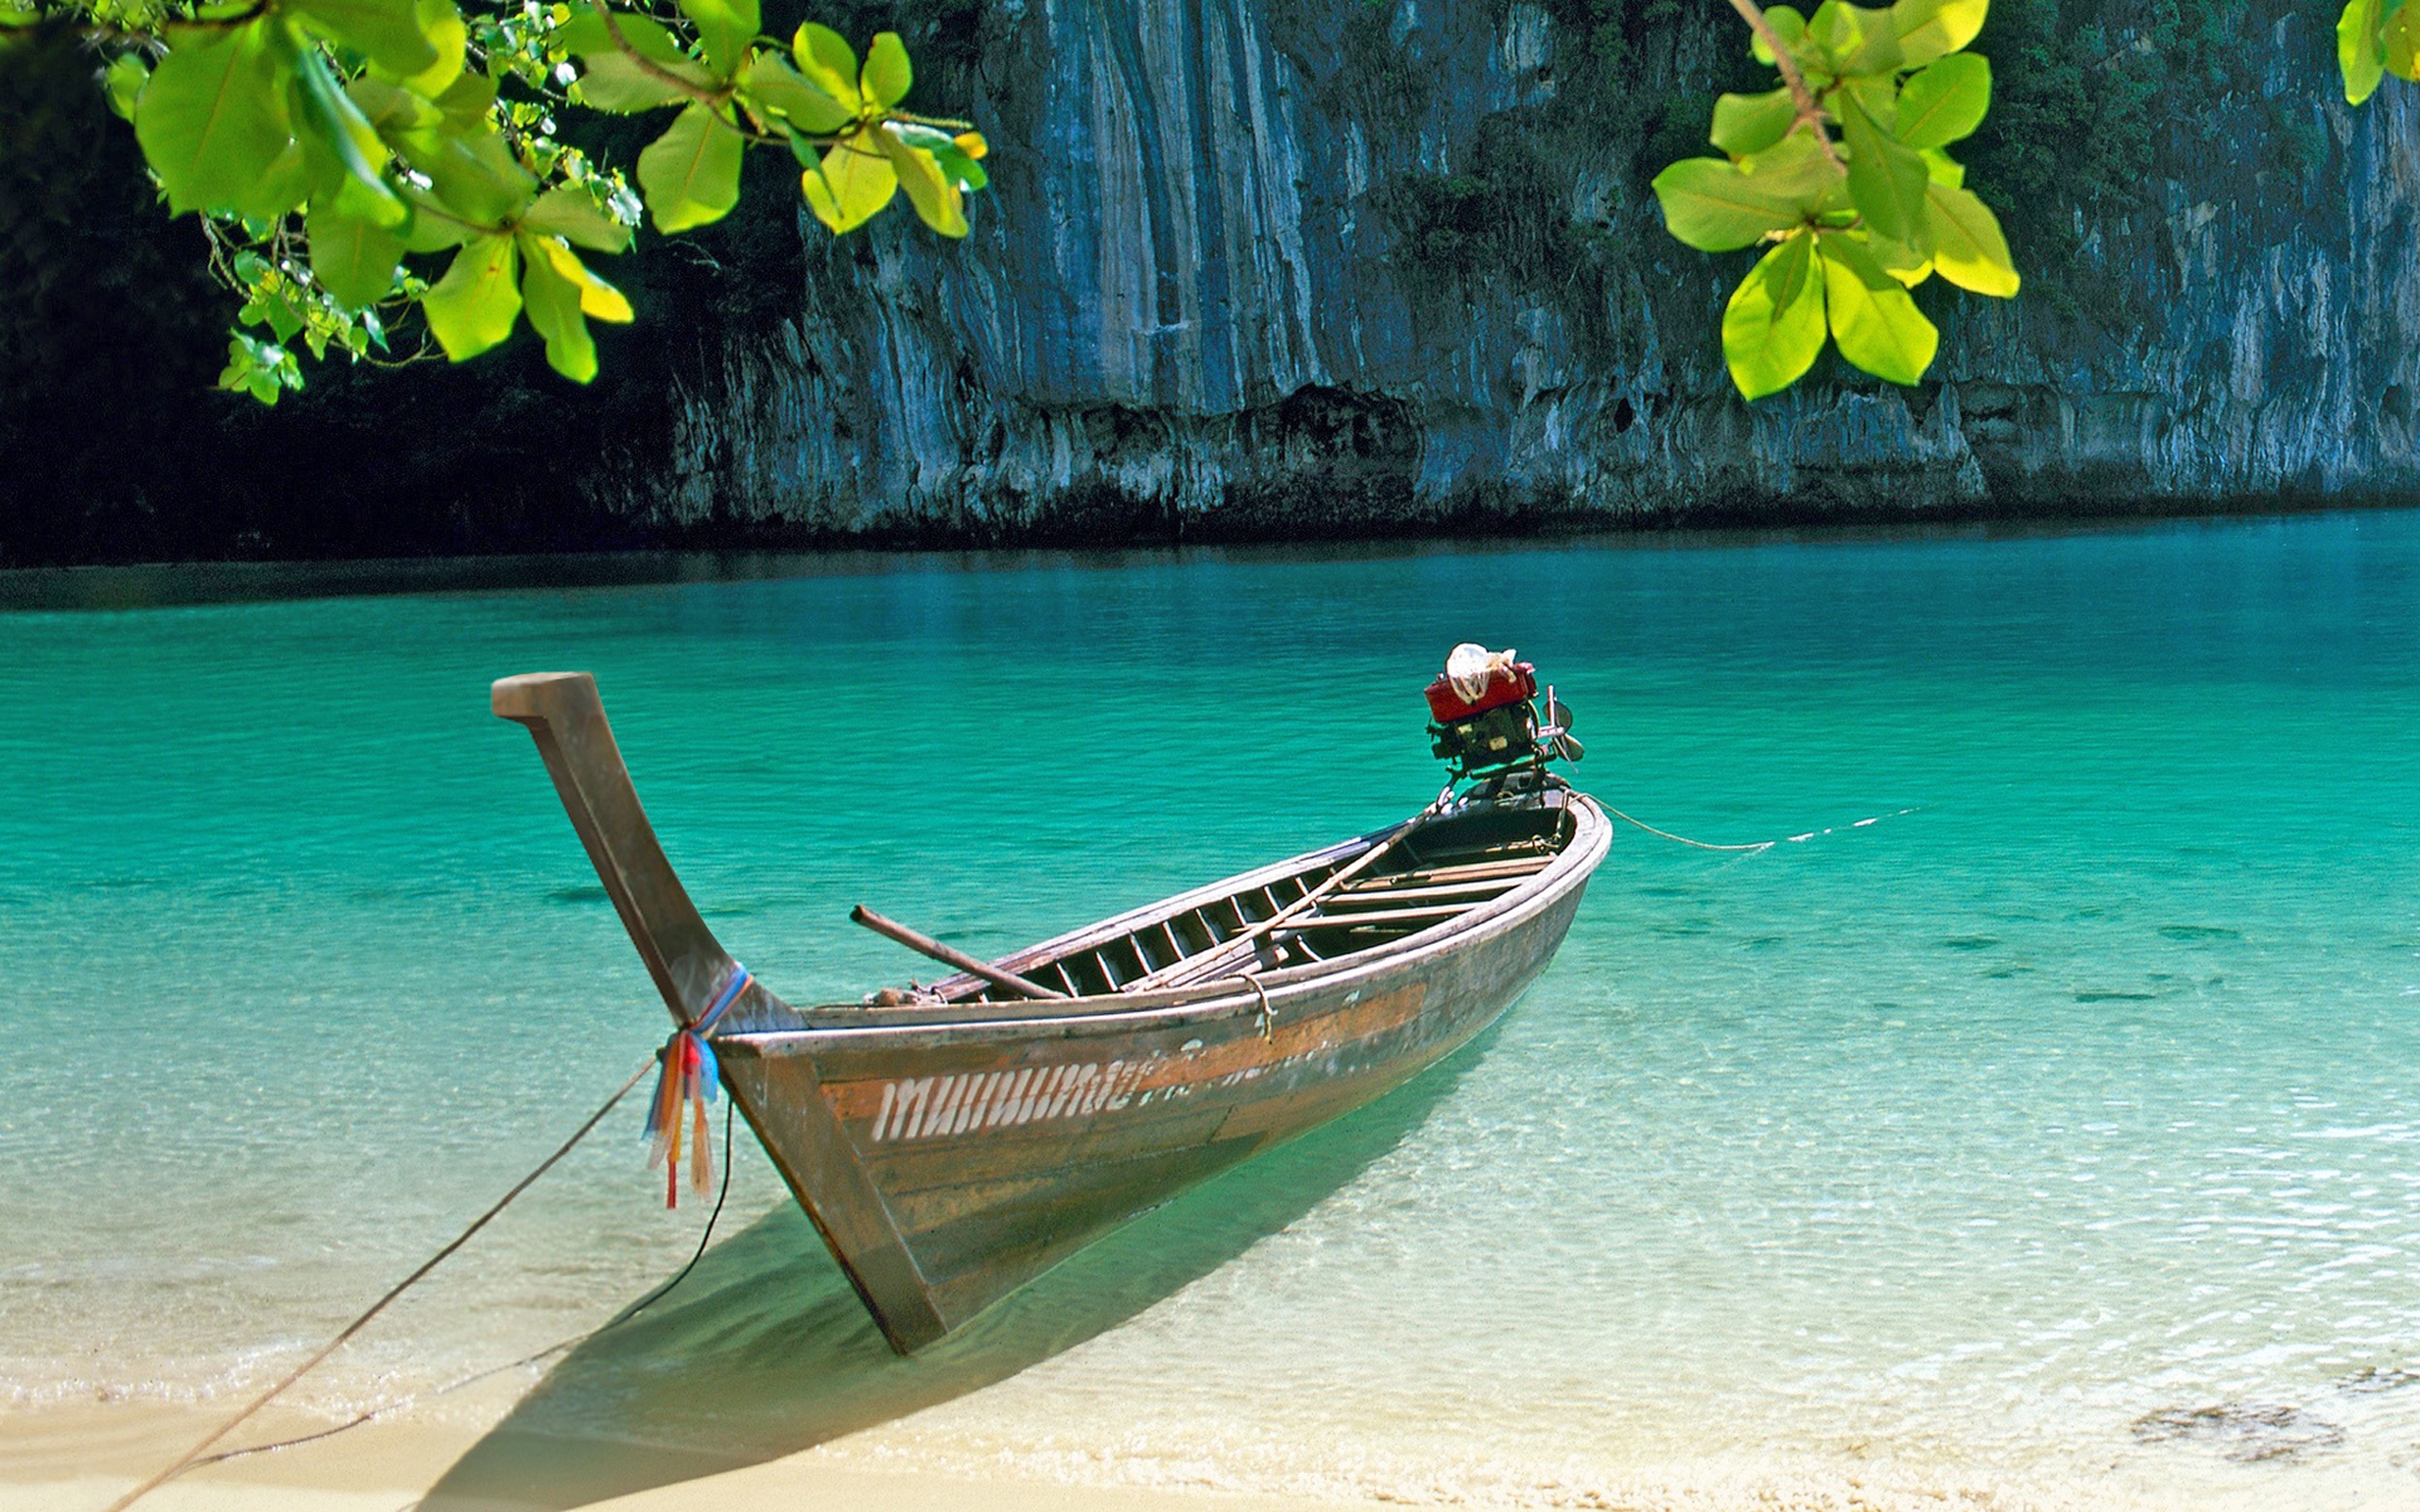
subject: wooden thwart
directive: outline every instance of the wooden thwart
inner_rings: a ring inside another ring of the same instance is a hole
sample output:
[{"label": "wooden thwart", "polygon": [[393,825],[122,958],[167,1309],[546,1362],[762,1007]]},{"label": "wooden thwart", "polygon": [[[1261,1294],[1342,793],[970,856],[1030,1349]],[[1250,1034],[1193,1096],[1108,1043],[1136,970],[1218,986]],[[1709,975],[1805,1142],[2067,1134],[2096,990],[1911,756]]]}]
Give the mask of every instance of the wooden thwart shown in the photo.
[{"label": "wooden thwart", "polygon": [[852,920],[908,947],[1003,988],[1028,997],[1042,999],[1064,999],[1070,994],[1053,989],[998,969],[859,905],[852,910]]}]

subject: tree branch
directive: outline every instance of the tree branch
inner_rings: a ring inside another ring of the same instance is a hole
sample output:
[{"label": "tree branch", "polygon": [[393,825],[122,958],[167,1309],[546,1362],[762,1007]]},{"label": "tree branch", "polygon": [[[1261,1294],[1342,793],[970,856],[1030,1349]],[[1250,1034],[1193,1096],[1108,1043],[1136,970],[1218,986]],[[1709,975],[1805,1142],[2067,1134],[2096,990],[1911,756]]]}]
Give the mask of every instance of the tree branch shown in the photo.
[{"label": "tree branch", "polygon": [[712,105],[720,102],[730,92],[710,90],[683,77],[639,52],[624,34],[607,0],[593,0],[593,7],[602,19],[609,37],[617,49],[632,61],[642,73],[700,101]]},{"label": "tree branch", "polygon": [[1796,120],[1812,128],[1824,155],[1835,166],[1846,170],[1829,136],[1822,112],[1795,60],[1754,0],[1729,0],[1732,6],[1773,55],[1775,64],[1796,105]]}]

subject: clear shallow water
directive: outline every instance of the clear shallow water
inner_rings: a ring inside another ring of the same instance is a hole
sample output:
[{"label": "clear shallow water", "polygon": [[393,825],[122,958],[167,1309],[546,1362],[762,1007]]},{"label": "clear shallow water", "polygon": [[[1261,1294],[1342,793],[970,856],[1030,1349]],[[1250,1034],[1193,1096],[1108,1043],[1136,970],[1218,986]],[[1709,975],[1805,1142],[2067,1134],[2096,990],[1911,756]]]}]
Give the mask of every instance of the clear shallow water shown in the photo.
[{"label": "clear shallow water", "polygon": [[[1556,966],[1482,1049],[1411,1093],[1245,1170],[1126,1232],[936,1358],[892,1367],[753,1151],[743,1152],[721,1249],[662,1310],[556,1368],[512,1425],[758,1456],[831,1440],[833,1454],[1076,1478],[1599,1505],[1883,1503],[2420,1506],[2420,516],[2409,512],[2018,539],[1427,552],[1350,560],[1213,558],[950,564],[768,581],[0,617],[0,1404],[216,1396],[263,1377],[415,1263],[573,1125],[656,1041],[662,1020],[521,731],[486,714],[489,678],[556,665],[595,669],[666,845],[725,941],[793,1000],[851,997],[914,964],[844,920],[859,900],[984,952],[1400,816],[1434,792],[1417,688],[1454,640],[1518,644],[1581,711],[1585,786],[1646,820],[1718,841],[1830,832],[1741,860],[1628,833]],[[652,1207],[631,1111],[308,1391],[320,1411],[425,1390],[596,1323],[683,1259],[702,1212]]]}]

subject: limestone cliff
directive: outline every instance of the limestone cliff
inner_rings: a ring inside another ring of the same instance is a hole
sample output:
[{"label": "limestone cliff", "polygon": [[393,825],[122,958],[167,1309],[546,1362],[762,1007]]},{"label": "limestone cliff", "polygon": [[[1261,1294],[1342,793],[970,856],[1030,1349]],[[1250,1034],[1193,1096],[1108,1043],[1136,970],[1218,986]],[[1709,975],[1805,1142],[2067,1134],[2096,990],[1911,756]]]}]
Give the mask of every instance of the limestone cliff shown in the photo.
[{"label": "limestone cliff", "polygon": [[[683,387],[671,472],[599,480],[601,505],[661,528],[779,520],[794,530],[981,539],[1103,528],[1252,536],[1503,516],[1773,518],[1995,512],[2394,494],[2415,483],[2412,352],[2420,345],[2420,109],[2395,83],[2361,112],[2342,107],[2323,17],[2235,8],[2236,74],[2171,83],[2134,104],[2158,135],[2126,194],[2067,195],[2089,132],[2022,89],[2047,64],[1996,18],[1979,43],[2003,79],[1994,125],[2063,203],[2030,207],[2050,229],[2017,238],[2030,287],[2014,304],[1922,290],[1945,337],[1931,383],[1902,391],[1826,362],[1793,394],[1746,405],[1722,374],[1714,333],[1722,297],[1746,257],[1706,258],[1666,238],[1645,180],[1702,131],[1713,90],[1746,82],[1732,19],[1710,5],[1605,17],[1616,7],[1456,0],[1005,0],[987,9],[959,76],[998,151],[973,236],[951,247],[900,216],[837,245],[813,229],[796,314],[767,328],[724,331],[707,378]],[[2154,51],[2116,4],[2083,43],[2109,68]]]}]

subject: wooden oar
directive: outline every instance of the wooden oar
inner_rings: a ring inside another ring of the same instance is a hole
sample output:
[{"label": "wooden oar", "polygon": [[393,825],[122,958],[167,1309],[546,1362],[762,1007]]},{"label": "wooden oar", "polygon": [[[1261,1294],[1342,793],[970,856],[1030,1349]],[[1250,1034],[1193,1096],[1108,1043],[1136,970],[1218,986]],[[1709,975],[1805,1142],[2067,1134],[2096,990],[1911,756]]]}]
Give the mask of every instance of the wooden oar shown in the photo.
[{"label": "wooden oar", "polygon": [[937,960],[948,964],[1002,988],[1036,999],[1065,999],[1068,995],[998,969],[859,905],[854,908],[850,917],[856,922]]},{"label": "wooden oar", "polygon": [[1119,987],[1119,992],[1134,992],[1163,986],[1182,986],[1223,971],[1227,964],[1261,937],[1295,919],[1380,859],[1435,812],[1434,804],[1402,824],[1335,874],[1269,918],[1206,952],[1191,956]]}]

